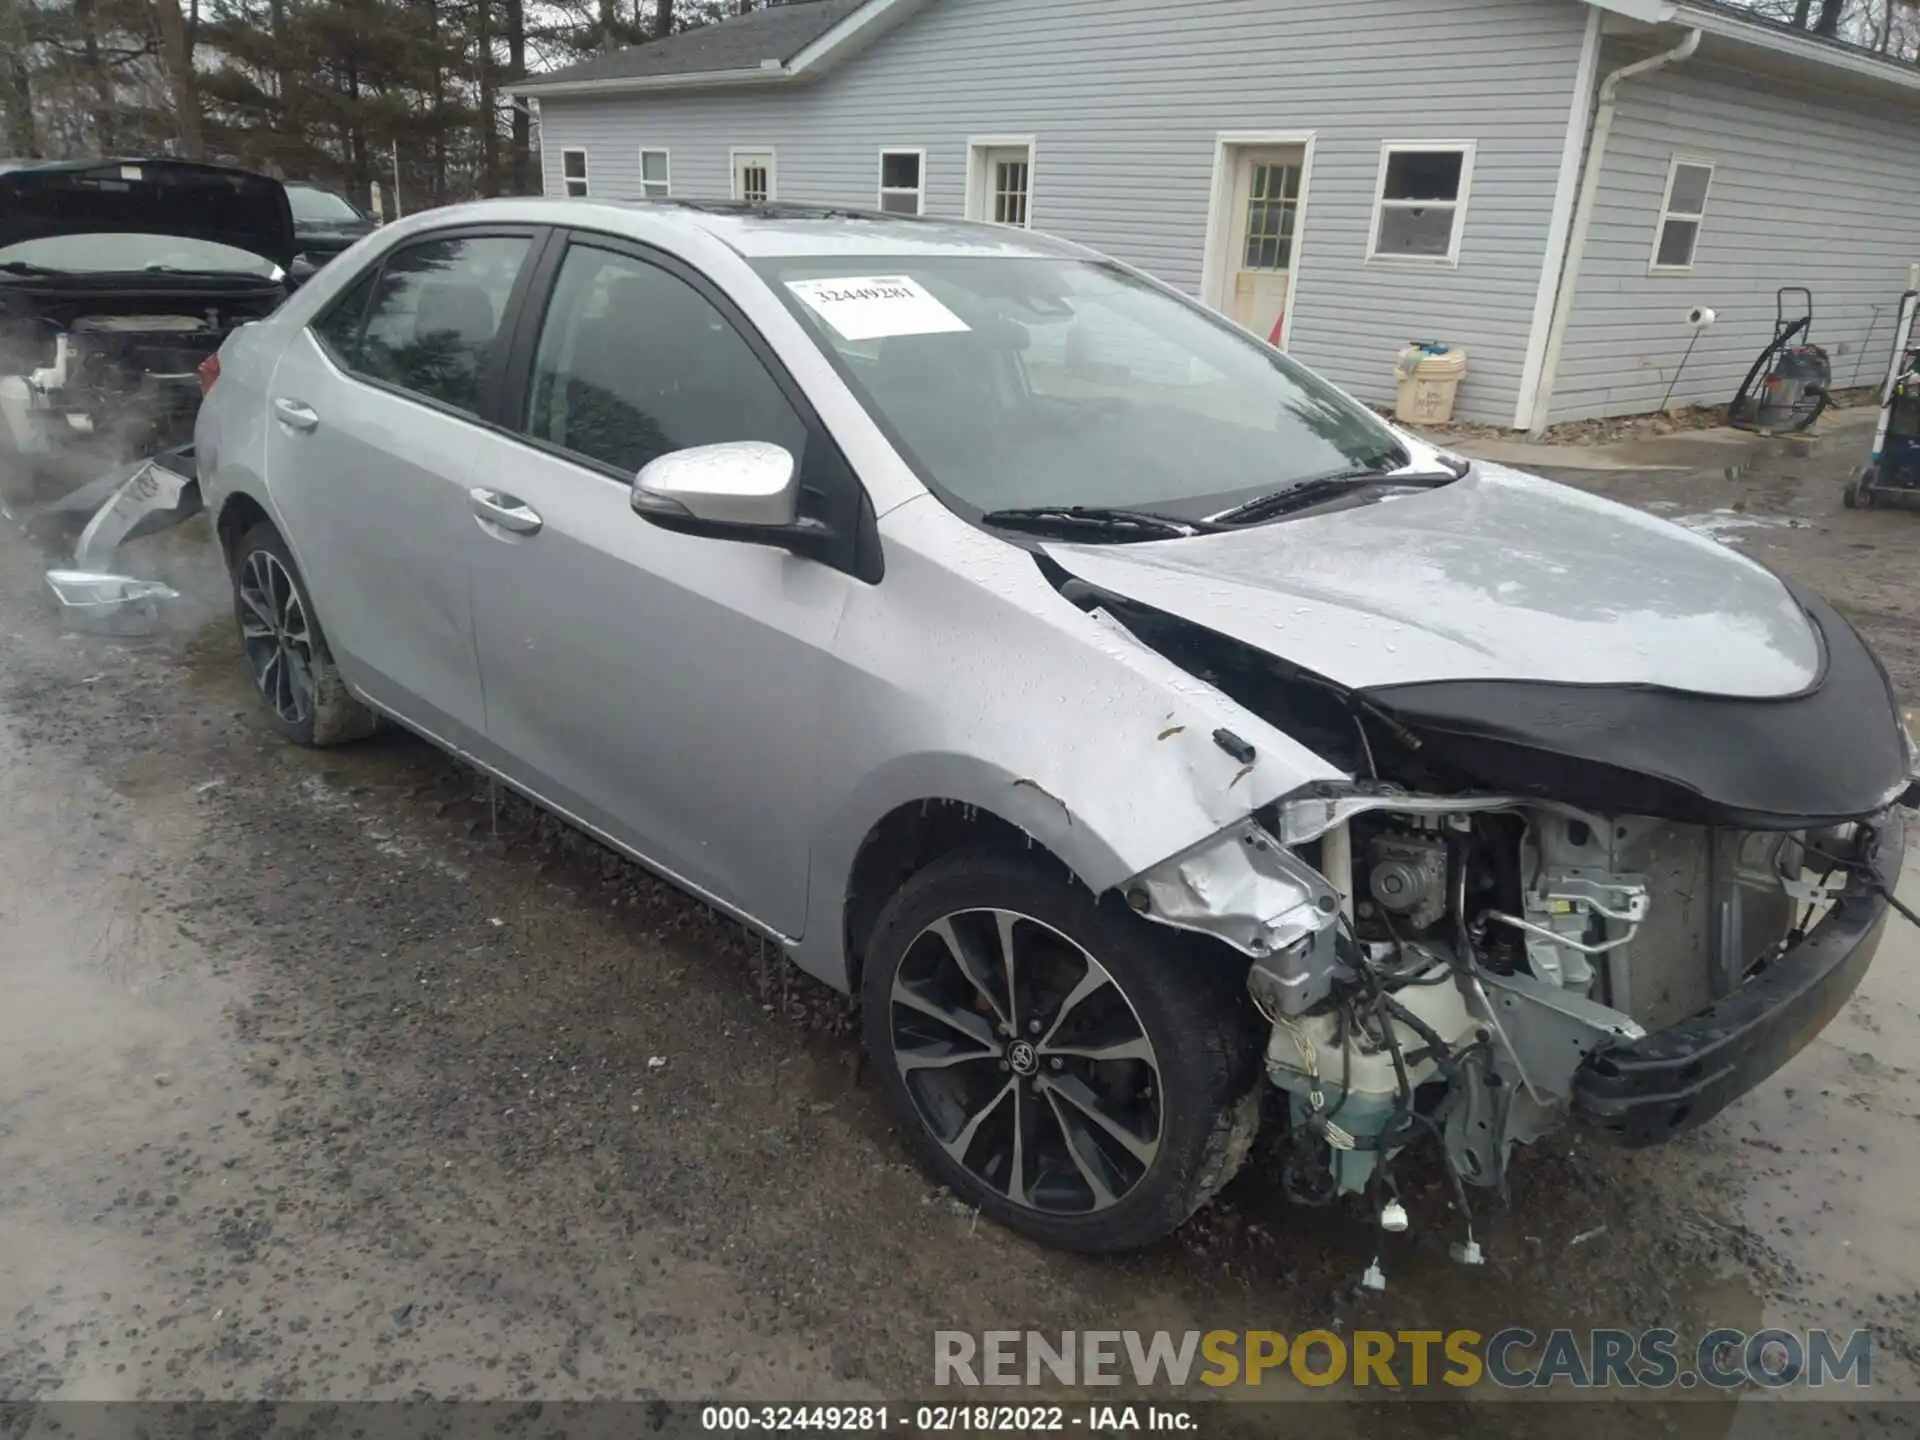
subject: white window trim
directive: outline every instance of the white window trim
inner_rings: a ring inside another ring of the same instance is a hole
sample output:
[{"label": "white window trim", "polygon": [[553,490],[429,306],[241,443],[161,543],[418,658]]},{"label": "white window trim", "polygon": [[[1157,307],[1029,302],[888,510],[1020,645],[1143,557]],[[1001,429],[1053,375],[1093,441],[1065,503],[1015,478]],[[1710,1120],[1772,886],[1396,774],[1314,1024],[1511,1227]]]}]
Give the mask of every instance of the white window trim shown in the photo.
[{"label": "white window trim", "polygon": [[[640,192],[642,198],[671,198],[672,193],[671,174],[671,153],[669,148],[663,146],[643,145],[638,148],[638,157]],[[646,156],[656,153],[665,157],[667,177],[664,182],[666,189],[664,196],[654,197],[648,195],[644,160]]]},{"label": "white window trim", "polygon": [[[1711,201],[1715,162],[1702,156],[1675,153],[1670,162],[1649,255],[1648,274],[1656,276],[1691,274],[1697,259],[1699,241],[1704,231],[1708,203]],[[1661,241],[1668,221],[1675,218],[1695,222],[1694,242],[1686,265],[1664,265],[1659,262]],[[1678,171],[1683,166],[1705,169],[1708,173],[1707,188],[1698,213],[1677,211],[1672,208],[1673,189]]]},{"label": "white window trim", "polygon": [[[1442,266],[1457,267],[1465,230],[1478,142],[1471,140],[1420,140],[1402,139],[1382,141],[1367,248],[1367,263],[1424,267]],[[1443,205],[1448,202],[1387,202],[1384,193],[1390,158],[1395,152],[1457,152],[1462,158],[1459,191],[1453,206],[1454,214],[1448,252],[1445,256],[1419,256],[1384,254],[1377,249],[1383,212],[1388,208],[1412,208],[1413,204]]]},{"label": "white window trim", "polygon": [[1028,158],[1026,223],[1024,228],[1033,229],[1037,189],[1037,167],[1038,149],[1036,136],[1029,135],[985,135],[968,137],[965,219],[989,222],[991,207],[988,191],[989,180],[983,160],[985,152],[996,149],[1026,148]]},{"label": "white window trim", "polygon": [[[877,164],[876,208],[884,210],[884,201],[889,192],[896,195],[913,194],[916,199],[915,216],[924,215],[927,186],[927,152],[925,148],[889,146],[880,148]],[[918,158],[918,187],[912,190],[902,187],[886,187],[885,182],[885,162],[889,156],[910,155]]]},{"label": "white window trim", "polygon": [[743,201],[745,197],[735,192],[738,181],[738,160],[740,156],[765,157],[768,171],[768,181],[766,203],[774,203],[778,200],[777,148],[770,146],[737,146],[729,148],[729,194],[735,201]]},{"label": "white window trim", "polygon": [[[587,198],[590,194],[590,162],[587,150],[583,147],[568,147],[561,150],[561,164],[562,196],[568,198]],[[578,154],[582,160],[580,184],[584,187],[578,196],[573,195],[569,187],[573,182],[567,173],[567,160],[569,156]]]}]

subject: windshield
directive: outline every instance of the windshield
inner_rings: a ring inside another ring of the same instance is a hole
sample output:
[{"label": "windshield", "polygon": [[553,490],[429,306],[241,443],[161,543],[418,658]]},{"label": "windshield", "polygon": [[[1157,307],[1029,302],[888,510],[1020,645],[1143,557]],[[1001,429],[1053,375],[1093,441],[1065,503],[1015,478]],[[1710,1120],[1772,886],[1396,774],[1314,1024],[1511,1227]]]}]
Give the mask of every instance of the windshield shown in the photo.
[{"label": "windshield", "polygon": [[341,224],[358,222],[365,218],[344,198],[329,191],[289,185],[287,192],[295,222]]},{"label": "windshield", "polygon": [[1228,324],[1111,264],[1041,257],[806,257],[763,259],[756,267],[815,336],[932,489],[965,511],[1039,506],[1128,507],[1184,516],[1203,516],[1303,479],[1351,469],[1404,463],[1397,440],[1383,422],[1318,378]]},{"label": "windshield", "polygon": [[240,248],[210,241],[169,235],[140,233],[100,233],[60,235],[23,241],[0,248],[0,263],[31,267],[55,274],[95,274],[169,270],[230,273],[271,278],[277,268],[274,262]]}]

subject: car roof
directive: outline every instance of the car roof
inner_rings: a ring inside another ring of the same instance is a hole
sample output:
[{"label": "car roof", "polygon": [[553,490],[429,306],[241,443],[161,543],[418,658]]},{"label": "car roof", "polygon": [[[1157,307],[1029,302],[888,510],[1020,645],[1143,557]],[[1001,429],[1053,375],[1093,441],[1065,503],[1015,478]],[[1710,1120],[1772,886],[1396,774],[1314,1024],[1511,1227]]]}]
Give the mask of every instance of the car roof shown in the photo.
[{"label": "car roof", "polygon": [[509,219],[642,234],[635,222],[644,218],[648,229],[663,225],[686,233],[710,235],[748,259],[794,256],[992,256],[1022,258],[1093,258],[1096,253],[1074,244],[1030,231],[981,223],[900,216],[856,208],[775,203],[667,200],[625,202],[578,198],[533,198],[476,202],[429,212],[446,223]]}]

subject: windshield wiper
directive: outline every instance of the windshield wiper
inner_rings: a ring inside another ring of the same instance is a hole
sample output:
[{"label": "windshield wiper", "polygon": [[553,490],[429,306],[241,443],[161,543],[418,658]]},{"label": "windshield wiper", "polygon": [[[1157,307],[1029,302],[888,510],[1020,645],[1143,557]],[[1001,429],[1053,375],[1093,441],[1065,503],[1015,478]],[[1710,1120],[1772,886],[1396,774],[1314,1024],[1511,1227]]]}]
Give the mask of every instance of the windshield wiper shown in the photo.
[{"label": "windshield wiper", "polygon": [[233,269],[179,267],[162,264],[148,264],[135,271],[120,272],[203,278],[232,279],[258,279],[265,278],[252,271]]},{"label": "windshield wiper", "polygon": [[1163,538],[1186,537],[1212,532],[1220,527],[1206,520],[1188,520],[1149,511],[1110,507],[1071,505],[1054,505],[991,510],[981,516],[982,522],[996,527],[1045,533],[1126,535],[1138,538]]},{"label": "windshield wiper", "polygon": [[1306,478],[1209,518],[1209,523],[1219,526],[1238,526],[1276,517],[1316,505],[1356,490],[1377,486],[1391,487],[1434,488],[1451,483],[1466,473],[1465,467],[1459,471],[1395,473],[1368,467],[1356,467]]},{"label": "windshield wiper", "polygon": [[73,272],[16,260],[0,262],[0,272],[25,276],[42,276],[65,275]]}]

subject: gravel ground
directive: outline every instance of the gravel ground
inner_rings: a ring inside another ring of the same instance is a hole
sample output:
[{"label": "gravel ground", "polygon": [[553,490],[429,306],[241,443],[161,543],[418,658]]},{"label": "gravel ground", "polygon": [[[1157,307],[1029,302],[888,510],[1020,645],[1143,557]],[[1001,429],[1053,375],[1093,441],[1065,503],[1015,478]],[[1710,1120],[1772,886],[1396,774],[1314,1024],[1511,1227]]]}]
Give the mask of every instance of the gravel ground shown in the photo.
[{"label": "gravel ground", "polygon": [[[183,590],[159,636],[133,642],[64,635],[37,593],[43,554],[0,526],[0,878],[0,1400],[171,1398],[925,1398],[935,1329],[1472,1328],[1874,1326],[1876,1397],[1920,1399],[1920,1237],[1909,1200],[1920,1177],[1920,943],[1895,932],[1849,1010],[1779,1077],[1673,1148],[1627,1154],[1574,1134],[1539,1144],[1516,1161],[1511,1208],[1482,1217],[1483,1269],[1448,1262],[1457,1230],[1431,1171],[1407,1195],[1416,1225],[1387,1249],[1388,1291],[1356,1292],[1374,1232],[1352,1211],[1290,1208],[1261,1155],[1213,1208],[1156,1250],[1105,1261],[1048,1253],[1007,1235],[934,1188],[912,1165],[859,1061],[848,1008],[720,920],[602,849],[510,801],[403,735],[319,755],[284,745],[268,728],[242,675],[211,543],[201,522],[138,544],[139,564]],[[1769,460],[1748,474],[1599,476],[1605,491],[1709,530],[1824,590],[1864,627],[1910,700],[1920,699],[1920,512],[1842,512],[1842,458]],[[1563,1407],[1431,1404],[1303,1409],[1289,1428],[1331,1434],[1618,1434],[1619,1421]],[[1778,1409],[1717,1398],[1639,1414],[1656,1434],[1746,1433]],[[1819,1407],[1830,1433],[1911,1433],[1897,1408],[1844,1420]]]}]

